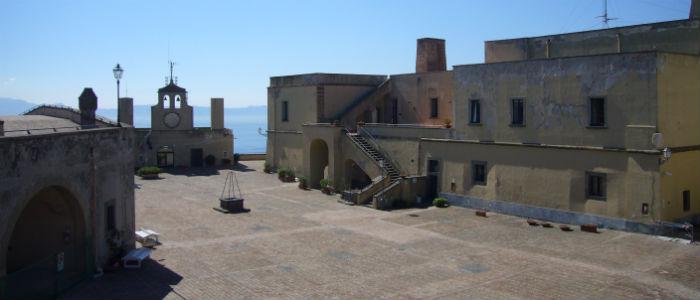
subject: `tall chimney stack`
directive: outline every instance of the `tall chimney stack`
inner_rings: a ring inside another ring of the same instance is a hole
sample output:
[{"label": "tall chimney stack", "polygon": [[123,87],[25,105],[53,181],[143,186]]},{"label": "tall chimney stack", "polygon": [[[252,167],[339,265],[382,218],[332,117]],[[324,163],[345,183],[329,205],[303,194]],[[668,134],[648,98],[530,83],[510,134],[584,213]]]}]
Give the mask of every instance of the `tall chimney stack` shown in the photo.
[{"label": "tall chimney stack", "polygon": [[691,0],[691,4],[690,9],[689,19],[700,19],[700,0]]},{"label": "tall chimney stack", "polygon": [[84,128],[91,128],[95,127],[95,112],[97,108],[97,97],[91,88],[85,88],[79,97],[79,107],[81,115],[81,121],[80,125]]},{"label": "tall chimney stack", "polygon": [[416,72],[416,73],[442,71],[446,71],[445,39],[423,38],[417,40]]},{"label": "tall chimney stack", "polygon": [[224,98],[211,98],[211,129],[224,129]]},{"label": "tall chimney stack", "polygon": [[127,97],[123,97],[118,100],[118,122],[128,124],[133,126],[133,98]]}]

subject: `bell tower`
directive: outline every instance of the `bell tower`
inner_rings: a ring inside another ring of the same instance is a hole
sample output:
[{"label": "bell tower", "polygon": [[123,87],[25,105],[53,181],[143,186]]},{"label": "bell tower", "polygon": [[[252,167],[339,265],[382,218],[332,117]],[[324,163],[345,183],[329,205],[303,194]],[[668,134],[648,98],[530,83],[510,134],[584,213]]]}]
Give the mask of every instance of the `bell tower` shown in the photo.
[{"label": "bell tower", "polygon": [[193,130],[193,108],[187,104],[187,90],[177,85],[177,79],[173,77],[173,70],[175,63],[169,61],[170,71],[170,77],[166,79],[166,86],[158,90],[158,103],[151,107],[151,128],[154,130]]}]

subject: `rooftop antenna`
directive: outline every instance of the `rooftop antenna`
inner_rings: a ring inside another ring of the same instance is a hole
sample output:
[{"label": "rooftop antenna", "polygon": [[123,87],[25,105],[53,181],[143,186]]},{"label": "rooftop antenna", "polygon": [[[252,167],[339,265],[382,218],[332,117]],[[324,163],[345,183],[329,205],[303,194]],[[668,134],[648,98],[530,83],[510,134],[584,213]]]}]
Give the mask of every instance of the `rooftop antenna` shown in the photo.
[{"label": "rooftop antenna", "polygon": [[603,15],[596,17],[601,19],[603,23],[603,28],[609,28],[609,21],[616,20],[618,19],[616,18],[610,18],[608,14],[608,2],[607,0],[603,0]]},{"label": "rooftop antenna", "polygon": [[173,83],[173,70],[175,63],[176,62],[172,62],[174,61],[169,60],[170,72],[170,83]]}]

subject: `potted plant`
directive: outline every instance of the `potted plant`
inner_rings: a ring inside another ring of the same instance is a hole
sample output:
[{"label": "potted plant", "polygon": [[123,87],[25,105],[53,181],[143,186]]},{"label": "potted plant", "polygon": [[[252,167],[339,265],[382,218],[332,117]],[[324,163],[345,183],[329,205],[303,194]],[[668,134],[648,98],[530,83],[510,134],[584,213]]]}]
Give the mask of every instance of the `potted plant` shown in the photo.
[{"label": "potted plant", "polygon": [[293,182],[295,179],[295,171],[288,167],[283,167],[278,170],[278,177],[281,181],[286,182]]},{"label": "potted plant", "polygon": [[306,177],[304,176],[299,176],[298,179],[299,183],[298,187],[301,189],[305,190],[308,189],[308,181]]},{"label": "potted plant", "polygon": [[273,173],[272,168],[272,167],[269,163],[265,162],[264,165],[264,167],[263,171],[268,174],[269,174]]},{"label": "potted plant", "polygon": [[440,198],[435,198],[433,201],[433,205],[437,207],[444,208],[449,206],[449,203],[447,199],[446,198],[438,197]]},{"label": "potted plant", "polygon": [[452,123],[451,119],[447,118],[445,119],[444,120],[444,124],[445,128],[450,128],[452,127]]},{"label": "potted plant", "polygon": [[141,177],[143,179],[156,179],[160,177],[158,175],[161,171],[161,169],[157,167],[153,166],[143,166],[145,167],[141,167],[137,172],[137,175]]},{"label": "potted plant", "polygon": [[320,181],[321,189],[324,194],[331,195],[334,193],[334,189],[332,185],[332,181],[329,179],[325,179],[325,178],[321,180]]}]

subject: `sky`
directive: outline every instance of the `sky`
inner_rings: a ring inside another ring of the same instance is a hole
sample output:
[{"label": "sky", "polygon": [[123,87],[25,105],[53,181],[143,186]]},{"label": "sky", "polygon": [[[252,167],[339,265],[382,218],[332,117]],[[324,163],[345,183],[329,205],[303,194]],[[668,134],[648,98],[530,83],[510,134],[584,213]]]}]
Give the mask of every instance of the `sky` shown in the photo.
[{"label": "sky", "polygon": [[[60,103],[77,107],[77,98],[84,87],[92,87],[99,98],[100,108],[116,108],[116,83],[111,70],[119,62],[125,71],[121,83],[121,95],[133,97],[136,105],[153,105],[156,101],[158,88],[162,87],[169,73],[168,60],[176,62],[174,73],[180,86],[187,88],[190,105],[209,106],[210,97],[224,97],[226,107],[241,107],[266,104],[269,77],[315,72],[377,74],[398,74],[414,72],[416,40],[425,36],[446,39],[447,66],[484,62],[483,41],[600,29],[603,0],[490,0],[432,1],[420,0],[218,1],[149,1],[137,0],[105,1],[0,0],[0,97],[16,98],[38,103]],[[690,0],[608,0],[611,27],[688,18]]]}]

